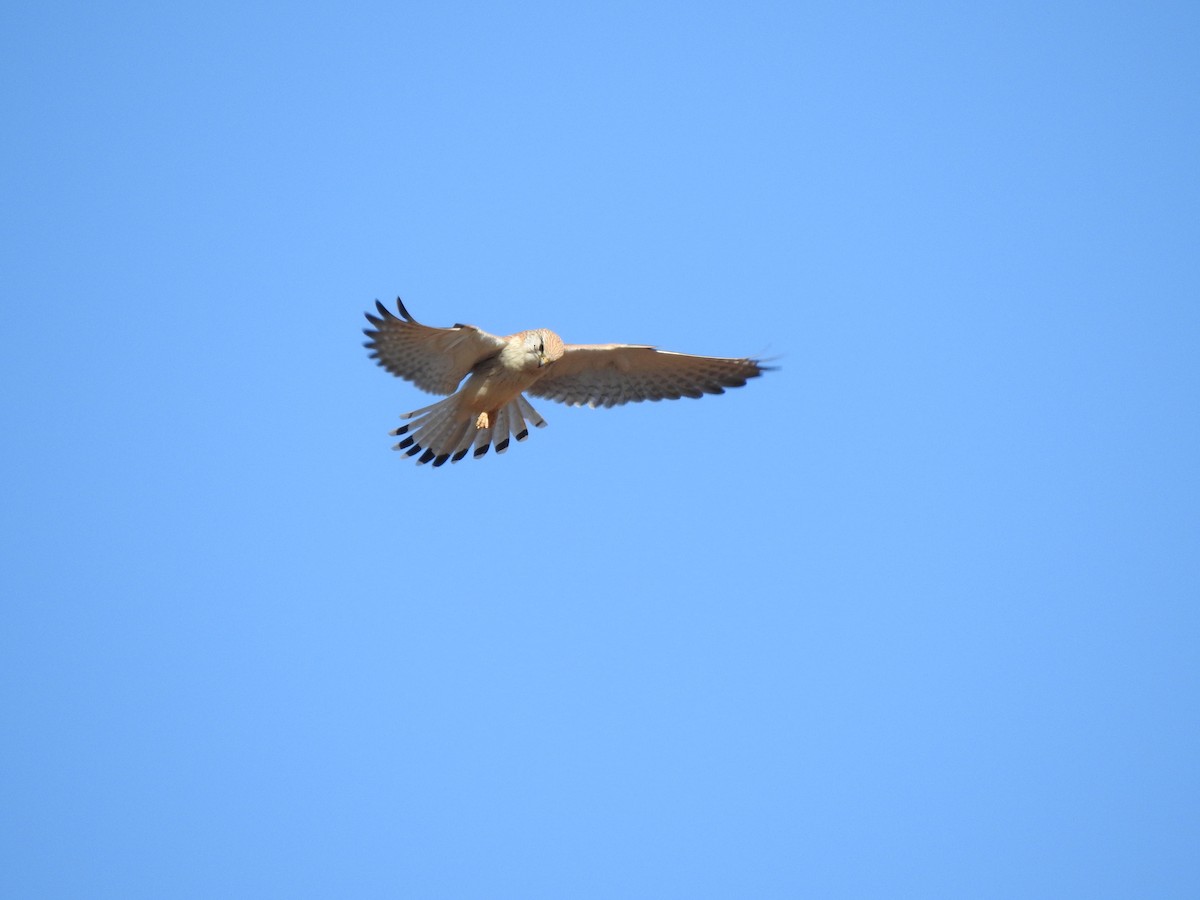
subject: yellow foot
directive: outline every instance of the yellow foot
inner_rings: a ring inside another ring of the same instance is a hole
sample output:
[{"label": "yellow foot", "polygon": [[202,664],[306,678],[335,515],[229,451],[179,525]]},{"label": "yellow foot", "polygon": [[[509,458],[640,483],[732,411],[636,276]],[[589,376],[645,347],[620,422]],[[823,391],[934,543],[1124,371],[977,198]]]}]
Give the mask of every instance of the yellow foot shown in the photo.
[{"label": "yellow foot", "polygon": [[486,411],[479,414],[476,420],[475,426],[477,430],[483,430],[489,428],[489,416]]}]

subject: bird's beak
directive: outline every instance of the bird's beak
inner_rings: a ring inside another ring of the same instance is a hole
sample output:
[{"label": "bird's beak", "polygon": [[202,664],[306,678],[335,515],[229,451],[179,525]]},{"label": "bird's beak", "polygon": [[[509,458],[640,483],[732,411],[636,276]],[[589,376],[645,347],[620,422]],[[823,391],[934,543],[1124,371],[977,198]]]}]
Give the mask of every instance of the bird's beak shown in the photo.
[{"label": "bird's beak", "polygon": [[540,368],[546,365],[547,360],[544,354],[539,356],[539,360],[538,367]]}]

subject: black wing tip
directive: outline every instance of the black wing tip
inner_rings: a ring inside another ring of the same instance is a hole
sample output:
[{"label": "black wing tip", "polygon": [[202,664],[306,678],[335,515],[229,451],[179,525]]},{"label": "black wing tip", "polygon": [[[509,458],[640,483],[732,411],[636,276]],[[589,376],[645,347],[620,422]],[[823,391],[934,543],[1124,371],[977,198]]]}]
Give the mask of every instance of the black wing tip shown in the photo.
[{"label": "black wing tip", "polygon": [[[400,297],[396,297],[396,304],[399,312],[399,316],[386,307],[380,300],[376,299],[375,305],[378,312],[378,316],[370,312],[365,313],[366,318],[376,327],[383,325],[388,320],[397,320],[401,318],[409,322],[416,323],[416,321],[405,307]],[[370,330],[364,329],[364,333],[373,334]]]},{"label": "black wing tip", "polygon": [[397,307],[400,314],[404,319],[412,323],[416,323],[415,319],[409,312],[403,303],[402,299],[397,295],[396,301]]}]

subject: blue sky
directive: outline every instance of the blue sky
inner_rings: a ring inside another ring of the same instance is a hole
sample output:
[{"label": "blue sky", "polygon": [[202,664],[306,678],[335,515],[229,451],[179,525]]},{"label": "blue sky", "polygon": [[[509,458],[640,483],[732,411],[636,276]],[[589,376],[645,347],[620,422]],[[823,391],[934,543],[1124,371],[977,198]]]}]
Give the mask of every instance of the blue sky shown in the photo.
[{"label": "blue sky", "polygon": [[[0,894],[17,897],[1193,897],[1200,893],[1200,421],[1200,55],[1200,8],[1188,3],[620,4],[11,5],[0,16],[3,320],[3,591]],[[387,430],[429,397],[374,366],[361,346],[362,312],[398,294],[428,324],[472,323],[498,334],[545,325],[573,342],[630,341],[701,354],[777,356],[780,369],[726,396],[596,411],[538,403],[550,426],[506,454],[432,471],[391,452]]]}]

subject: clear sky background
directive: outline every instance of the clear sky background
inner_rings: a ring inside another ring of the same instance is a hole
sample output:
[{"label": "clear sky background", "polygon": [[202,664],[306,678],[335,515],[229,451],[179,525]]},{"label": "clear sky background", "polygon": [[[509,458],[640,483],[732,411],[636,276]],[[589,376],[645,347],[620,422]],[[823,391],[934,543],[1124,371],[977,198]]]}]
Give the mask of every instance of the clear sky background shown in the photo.
[{"label": "clear sky background", "polygon": [[[1200,7],[1193,3],[64,4],[9,4],[0,16],[2,376],[0,894],[9,897],[647,897],[1200,897]],[[389,450],[398,415],[431,399],[372,364],[361,345],[364,310],[398,295],[427,324],[473,323],[497,334],[546,325],[573,342],[631,341],[702,354],[776,356],[781,369],[724,396],[596,411],[537,403],[550,425],[505,455],[429,470]]]}]

